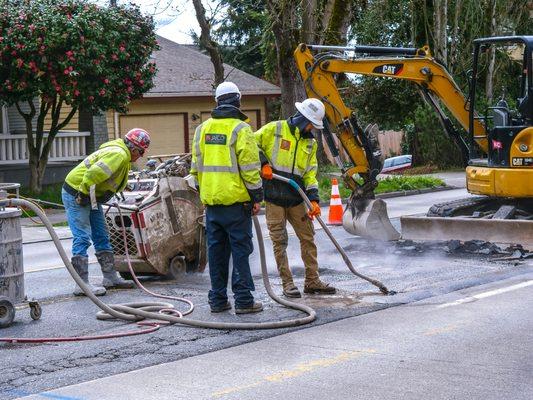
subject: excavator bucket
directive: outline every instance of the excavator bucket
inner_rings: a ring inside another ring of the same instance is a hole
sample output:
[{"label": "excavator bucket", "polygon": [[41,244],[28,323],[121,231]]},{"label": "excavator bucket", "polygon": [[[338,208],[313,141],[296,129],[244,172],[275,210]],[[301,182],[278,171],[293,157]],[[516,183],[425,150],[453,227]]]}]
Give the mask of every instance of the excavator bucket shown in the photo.
[{"label": "excavator bucket", "polygon": [[346,209],[343,216],[343,226],[345,230],[352,234],[363,237],[387,241],[397,240],[400,239],[400,233],[394,228],[389,219],[388,216],[386,203],[381,199],[358,199],[351,200]]}]

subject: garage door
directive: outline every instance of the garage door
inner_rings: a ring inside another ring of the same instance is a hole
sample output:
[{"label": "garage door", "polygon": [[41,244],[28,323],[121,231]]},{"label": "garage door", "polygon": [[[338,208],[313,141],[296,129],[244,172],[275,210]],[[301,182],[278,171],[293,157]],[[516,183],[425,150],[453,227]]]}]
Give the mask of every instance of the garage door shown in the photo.
[{"label": "garage door", "polygon": [[185,123],[184,114],[163,114],[159,115],[155,114],[145,115],[124,115],[120,116],[120,133],[122,137],[131,129],[136,127],[145,129],[150,133],[151,139],[151,143],[148,155],[151,156],[169,154],[182,153],[186,151],[185,142]]}]

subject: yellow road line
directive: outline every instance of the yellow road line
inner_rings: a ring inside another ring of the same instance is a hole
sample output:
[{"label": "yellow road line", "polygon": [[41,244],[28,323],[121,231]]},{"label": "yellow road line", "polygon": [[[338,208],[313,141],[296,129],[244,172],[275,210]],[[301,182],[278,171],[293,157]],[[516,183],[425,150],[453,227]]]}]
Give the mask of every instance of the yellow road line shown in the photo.
[{"label": "yellow road line", "polygon": [[373,349],[366,349],[362,350],[344,352],[334,357],[319,359],[298,364],[293,369],[284,370],[265,376],[254,382],[248,384],[232,387],[212,393],[211,397],[218,398],[230,394],[247,390],[248,389],[260,386],[266,383],[281,382],[301,376],[319,369],[325,368],[345,362],[366,354],[372,354],[377,351]]}]

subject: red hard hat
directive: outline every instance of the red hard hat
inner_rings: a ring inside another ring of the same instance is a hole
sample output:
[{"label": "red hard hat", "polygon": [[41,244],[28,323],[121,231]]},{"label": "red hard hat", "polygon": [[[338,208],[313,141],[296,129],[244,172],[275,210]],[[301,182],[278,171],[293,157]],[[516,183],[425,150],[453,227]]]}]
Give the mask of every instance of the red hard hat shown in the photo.
[{"label": "red hard hat", "polygon": [[150,144],[150,137],[147,131],[139,128],[134,128],[129,131],[124,137],[135,146],[143,150],[147,150]]}]

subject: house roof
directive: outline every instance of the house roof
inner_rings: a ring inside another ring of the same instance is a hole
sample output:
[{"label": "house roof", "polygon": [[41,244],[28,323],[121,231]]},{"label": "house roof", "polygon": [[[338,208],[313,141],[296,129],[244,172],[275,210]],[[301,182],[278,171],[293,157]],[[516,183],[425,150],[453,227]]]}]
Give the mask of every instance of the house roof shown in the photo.
[{"label": "house roof", "polygon": [[[214,68],[208,56],[187,46],[179,44],[159,36],[157,38],[161,49],[154,53],[153,60],[156,64],[158,71],[154,79],[154,87],[143,97],[174,97],[213,96],[214,92],[212,85],[214,77]],[[224,63],[224,71],[228,81],[235,82],[243,95],[280,95],[281,91],[279,87]]]}]

